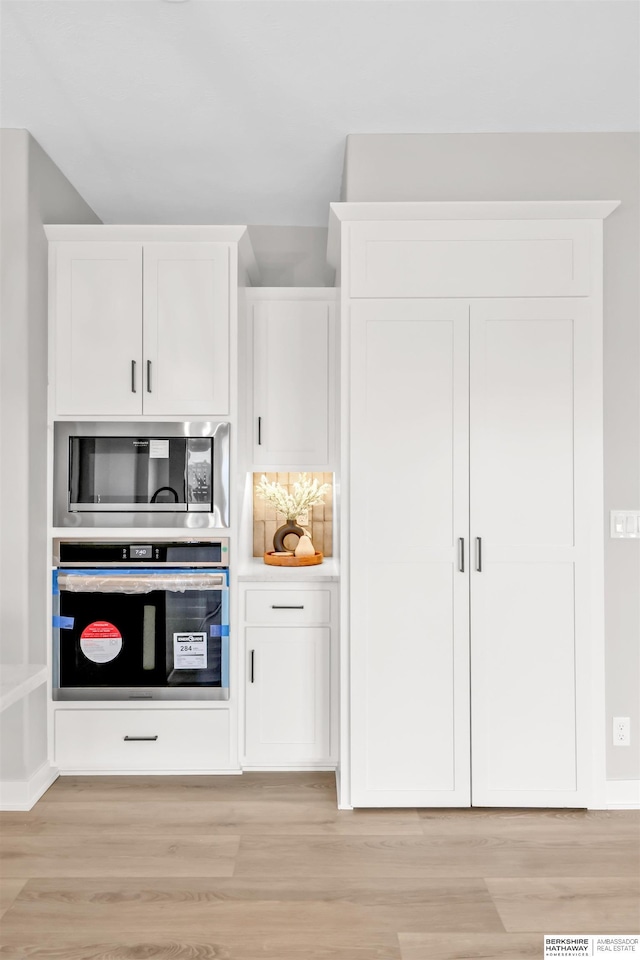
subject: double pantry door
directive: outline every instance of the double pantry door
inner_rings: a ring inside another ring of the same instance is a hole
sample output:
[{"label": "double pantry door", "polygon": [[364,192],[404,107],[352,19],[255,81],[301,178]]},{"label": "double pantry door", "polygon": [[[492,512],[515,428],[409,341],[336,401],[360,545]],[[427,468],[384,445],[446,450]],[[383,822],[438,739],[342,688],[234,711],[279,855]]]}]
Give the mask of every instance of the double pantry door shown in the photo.
[{"label": "double pantry door", "polygon": [[601,514],[593,514],[598,488],[598,408],[592,398],[593,327],[587,298],[523,298],[492,300],[375,300],[350,303],[350,601],[351,785],[353,806],[584,806],[588,797],[590,720],[589,709],[590,580]]}]

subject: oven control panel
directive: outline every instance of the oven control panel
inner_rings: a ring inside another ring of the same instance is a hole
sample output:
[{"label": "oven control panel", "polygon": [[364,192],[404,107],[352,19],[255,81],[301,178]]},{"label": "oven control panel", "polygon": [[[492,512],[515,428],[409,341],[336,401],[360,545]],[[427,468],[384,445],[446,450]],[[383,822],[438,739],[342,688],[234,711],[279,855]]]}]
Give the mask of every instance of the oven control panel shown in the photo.
[{"label": "oven control panel", "polygon": [[54,565],[62,567],[67,566],[79,567],[86,566],[112,566],[126,567],[135,565],[176,567],[213,566],[227,567],[229,563],[229,544],[226,538],[193,541],[131,542],[120,542],[108,541],[96,542],[56,540],[54,546]]}]

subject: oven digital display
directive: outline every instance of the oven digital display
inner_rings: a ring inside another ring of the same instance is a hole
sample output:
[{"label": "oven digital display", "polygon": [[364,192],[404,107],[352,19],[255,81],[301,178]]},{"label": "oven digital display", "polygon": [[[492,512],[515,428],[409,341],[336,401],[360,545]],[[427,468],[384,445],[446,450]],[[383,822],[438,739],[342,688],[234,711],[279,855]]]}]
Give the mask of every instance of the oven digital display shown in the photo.
[{"label": "oven digital display", "polygon": [[152,545],[131,545],[129,548],[129,555],[130,559],[153,559],[152,552]]}]

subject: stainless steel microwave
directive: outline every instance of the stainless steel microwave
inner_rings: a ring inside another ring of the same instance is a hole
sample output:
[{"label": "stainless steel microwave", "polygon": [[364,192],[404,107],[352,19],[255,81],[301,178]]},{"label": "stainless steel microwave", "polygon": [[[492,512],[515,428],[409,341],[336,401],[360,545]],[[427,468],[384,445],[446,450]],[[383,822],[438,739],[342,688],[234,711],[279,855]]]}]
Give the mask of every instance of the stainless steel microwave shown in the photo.
[{"label": "stainless steel microwave", "polygon": [[149,527],[224,528],[229,526],[229,424],[225,422],[189,421],[168,423],[118,422],[55,422],[54,430],[54,527]]}]

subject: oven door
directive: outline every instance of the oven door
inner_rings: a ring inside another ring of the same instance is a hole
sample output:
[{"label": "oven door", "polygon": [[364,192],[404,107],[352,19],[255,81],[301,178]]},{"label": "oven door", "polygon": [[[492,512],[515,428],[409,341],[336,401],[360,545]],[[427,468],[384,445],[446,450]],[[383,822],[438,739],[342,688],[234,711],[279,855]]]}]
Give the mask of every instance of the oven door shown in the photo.
[{"label": "oven door", "polygon": [[55,571],[54,576],[54,672],[53,695],[55,700],[229,699],[229,679],[228,570],[132,569],[85,568]]}]

